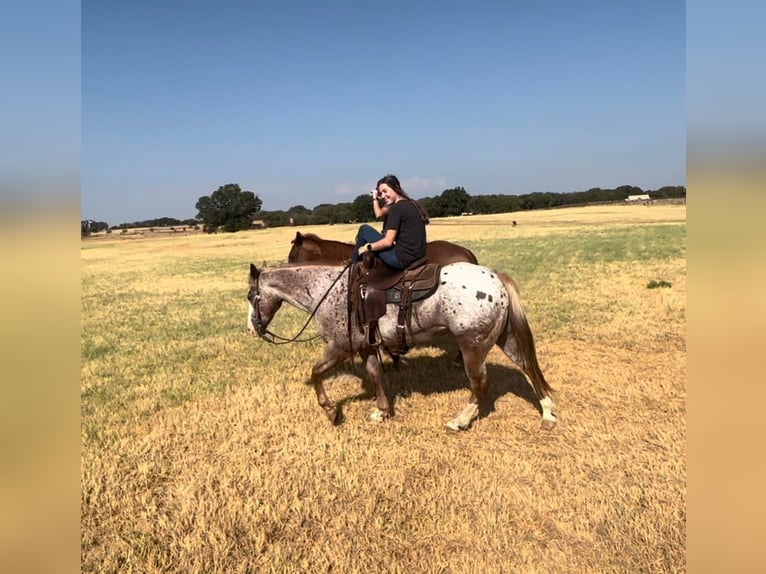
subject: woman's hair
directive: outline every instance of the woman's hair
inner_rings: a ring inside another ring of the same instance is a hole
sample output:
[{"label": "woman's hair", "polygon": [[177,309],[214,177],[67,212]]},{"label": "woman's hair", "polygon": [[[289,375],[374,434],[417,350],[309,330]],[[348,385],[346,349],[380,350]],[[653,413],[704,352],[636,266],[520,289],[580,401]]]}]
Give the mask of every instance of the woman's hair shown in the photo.
[{"label": "woman's hair", "polygon": [[396,175],[388,174],[379,179],[376,185],[377,190],[381,184],[386,184],[394,190],[399,195],[400,195],[415,205],[425,224],[428,224],[430,220],[424,209],[404,191]]}]

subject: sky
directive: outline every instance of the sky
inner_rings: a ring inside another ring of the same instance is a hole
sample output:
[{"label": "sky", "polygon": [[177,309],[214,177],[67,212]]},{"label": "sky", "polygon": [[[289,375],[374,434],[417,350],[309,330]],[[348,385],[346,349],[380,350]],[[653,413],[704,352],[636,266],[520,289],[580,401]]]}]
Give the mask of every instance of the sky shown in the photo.
[{"label": "sky", "polygon": [[352,201],[388,172],[398,176],[407,192],[415,198],[438,195],[446,189],[462,185],[470,195],[566,192],[631,185],[647,190],[686,183],[685,3],[677,0],[490,1],[334,0],[315,2],[288,0],[242,1],[155,0],[147,1],[83,0],[82,9],[81,160],[81,217],[115,224],[163,217],[192,218],[198,199],[231,182],[257,194],[265,211]]}]

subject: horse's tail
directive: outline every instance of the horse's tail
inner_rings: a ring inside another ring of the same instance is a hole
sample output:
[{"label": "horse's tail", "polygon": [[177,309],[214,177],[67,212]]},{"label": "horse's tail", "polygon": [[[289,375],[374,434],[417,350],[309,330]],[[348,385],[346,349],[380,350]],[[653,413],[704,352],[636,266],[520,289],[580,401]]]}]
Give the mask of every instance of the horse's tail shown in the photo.
[{"label": "horse's tail", "polygon": [[509,297],[509,308],[506,320],[506,328],[499,337],[497,343],[510,358],[519,365],[528,376],[539,399],[547,397],[553,390],[546,380],[538,364],[534,339],[533,335],[522,306],[520,292],[514,280],[506,274],[495,271],[504,285]]}]

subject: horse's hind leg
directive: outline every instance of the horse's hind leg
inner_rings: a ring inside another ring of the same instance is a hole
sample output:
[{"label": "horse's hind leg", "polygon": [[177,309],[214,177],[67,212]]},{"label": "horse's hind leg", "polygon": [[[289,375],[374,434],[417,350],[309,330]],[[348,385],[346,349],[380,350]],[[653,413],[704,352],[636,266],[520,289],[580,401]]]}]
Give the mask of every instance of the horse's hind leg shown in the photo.
[{"label": "horse's hind leg", "polygon": [[509,296],[509,305],[506,328],[500,335],[496,343],[511,360],[521,367],[531,384],[540,403],[542,411],[542,428],[551,429],[555,427],[557,421],[553,411],[554,405],[551,395],[552,389],[546,380],[539,366],[533,335],[521,303],[518,287],[510,277],[503,273],[498,272],[498,276],[503,283]]},{"label": "horse's hind leg", "polygon": [[471,388],[471,396],[467,405],[450,421],[446,425],[449,430],[455,431],[468,429],[473,421],[478,417],[479,411],[479,403],[485,399],[487,394],[488,389],[486,365],[486,352],[471,351],[461,348],[465,371],[469,379]]},{"label": "horse's hind leg", "polygon": [[333,424],[339,424],[341,415],[335,403],[330,400],[326,393],[323,383],[323,376],[330,370],[346,358],[348,355],[336,348],[330,343],[326,348],[322,359],[313,366],[311,376],[311,381],[317,396],[318,403],[323,409],[325,413]]},{"label": "horse's hind leg", "polygon": [[519,341],[512,336],[502,339],[497,343],[507,357],[522,368],[530,382],[539,401],[542,412],[542,428],[548,430],[553,429],[557,423],[556,417],[553,413],[554,403],[550,393],[551,389],[544,377],[539,367],[533,342],[530,335],[528,341],[523,340]]}]

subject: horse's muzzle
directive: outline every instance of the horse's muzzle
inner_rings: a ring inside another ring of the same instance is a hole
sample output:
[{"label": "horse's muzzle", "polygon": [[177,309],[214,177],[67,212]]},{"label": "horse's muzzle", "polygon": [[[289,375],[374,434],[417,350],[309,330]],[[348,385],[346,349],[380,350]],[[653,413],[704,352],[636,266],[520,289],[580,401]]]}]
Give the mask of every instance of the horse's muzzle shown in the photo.
[{"label": "horse's muzzle", "polygon": [[256,325],[257,322],[254,315],[249,315],[247,323],[247,329],[249,333],[253,336],[259,336],[259,331]]},{"label": "horse's muzzle", "polygon": [[247,327],[252,336],[263,337],[267,331],[266,327],[260,320],[256,313],[254,313],[249,316]]}]

